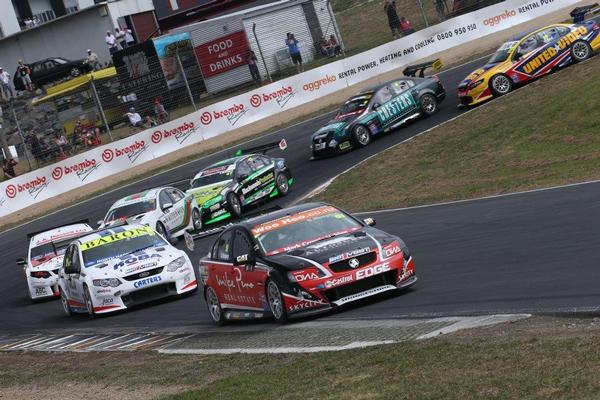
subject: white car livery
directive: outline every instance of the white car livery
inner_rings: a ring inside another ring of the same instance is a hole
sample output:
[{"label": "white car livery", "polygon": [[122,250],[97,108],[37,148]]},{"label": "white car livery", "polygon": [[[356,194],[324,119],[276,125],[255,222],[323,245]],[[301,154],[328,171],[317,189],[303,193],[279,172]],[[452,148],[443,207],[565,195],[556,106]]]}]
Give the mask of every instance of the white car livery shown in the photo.
[{"label": "white car livery", "polygon": [[134,224],[105,229],[80,238],[69,245],[65,253],[63,266],[60,270],[58,283],[61,300],[65,314],[70,315],[75,312],[87,313],[91,316],[122,310],[134,305],[173,295],[178,295],[196,290],[198,285],[193,267],[186,253],[173,247],[150,227],[142,225]]},{"label": "white car livery", "polygon": [[21,258],[17,259],[17,264],[23,266],[28,288],[29,297],[33,301],[54,297],[58,297],[58,272],[60,267],[62,267],[64,253],[67,247],[74,239],[94,230],[87,223],[81,222],[49,229],[44,231],[28,234],[29,244],[27,259]]},{"label": "white car livery", "polygon": [[99,229],[105,228],[126,222],[149,226],[157,231],[165,238],[180,237],[187,231],[199,230],[202,226],[201,213],[198,205],[194,203],[191,195],[185,195],[181,190],[171,187],[161,187],[148,190],[125,197],[114,203],[107,213],[103,221],[99,221]]}]

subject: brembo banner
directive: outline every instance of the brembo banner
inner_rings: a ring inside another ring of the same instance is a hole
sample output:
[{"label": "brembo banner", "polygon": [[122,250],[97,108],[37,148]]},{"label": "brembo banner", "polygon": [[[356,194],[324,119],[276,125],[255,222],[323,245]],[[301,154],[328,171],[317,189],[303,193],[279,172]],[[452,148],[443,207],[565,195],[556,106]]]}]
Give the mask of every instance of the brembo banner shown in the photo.
[{"label": "brembo banner", "polygon": [[373,49],[288,78],[209,106],[186,116],[132,136],[97,148],[4,182],[0,183],[0,217],[4,216],[42,201],[178,150],[182,148],[228,132],[251,123],[309,102],[378,75],[398,68],[448,49],[506,29],[529,20],[573,5],[579,0],[539,0],[527,1],[509,0],[493,6],[460,16]]}]

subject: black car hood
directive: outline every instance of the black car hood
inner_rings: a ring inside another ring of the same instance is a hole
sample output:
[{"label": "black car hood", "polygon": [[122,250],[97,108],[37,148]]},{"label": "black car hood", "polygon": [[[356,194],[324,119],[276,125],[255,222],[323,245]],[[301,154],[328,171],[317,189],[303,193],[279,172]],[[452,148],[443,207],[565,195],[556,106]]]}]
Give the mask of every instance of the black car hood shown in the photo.
[{"label": "black car hood", "polygon": [[397,239],[397,238],[377,229],[371,228],[364,228],[362,230],[348,234],[338,236],[320,241],[305,247],[299,248],[288,252],[267,257],[268,261],[276,264],[288,270],[300,270],[314,266],[314,263],[322,264],[337,261],[348,255],[349,258],[354,251],[356,255],[366,253],[371,251],[375,251]]}]

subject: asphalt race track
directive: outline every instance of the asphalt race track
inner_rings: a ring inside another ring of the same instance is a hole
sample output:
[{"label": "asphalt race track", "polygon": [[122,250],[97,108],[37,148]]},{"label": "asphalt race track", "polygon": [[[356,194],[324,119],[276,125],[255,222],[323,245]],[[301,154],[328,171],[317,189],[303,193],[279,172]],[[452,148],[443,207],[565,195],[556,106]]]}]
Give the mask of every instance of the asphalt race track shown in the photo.
[{"label": "asphalt race track", "polygon": [[[322,317],[329,319],[375,318],[513,312],[549,312],[578,309],[594,309],[600,301],[597,279],[600,275],[600,241],[594,217],[600,218],[600,184],[586,185],[483,200],[375,214],[379,227],[403,237],[413,251],[420,280],[415,288],[401,295],[389,295],[366,301]],[[0,252],[2,256],[0,288],[2,293],[0,333],[21,333],[37,331],[100,331],[131,328],[148,331],[189,329],[195,332],[212,327],[204,301],[198,293],[179,300],[163,301],[115,315],[92,320],[84,315],[69,317],[64,316],[59,300],[33,304],[29,301],[23,271],[13,261],[27,252],[26,233],[84,218],[94,221],[102,219],[109,206],[119,198],[143,189],[188,179],[204,166],[233,154],[235,149],[202,159],[40,219],[18,228],[0,234]],[[476,67],[483,63],[479,60],[439,74],[449,94],[437,115],[427,119],[420,119],[374,142],[370,146],[338,157],[310,162],[310,135],[327,121],[331,115],[324,115],[256,140],[248,147],[285,138],[288,144],[287,151],[271,153],[286,157],[296,180],[290,195],[267,204],[284,206],[298,199],[325,181],[369,156],[462,113],[458,108],[455,90],[460,80]],[[190,255],[194,265],[207,250],[214,238],[196,240],[196,250]]]}]

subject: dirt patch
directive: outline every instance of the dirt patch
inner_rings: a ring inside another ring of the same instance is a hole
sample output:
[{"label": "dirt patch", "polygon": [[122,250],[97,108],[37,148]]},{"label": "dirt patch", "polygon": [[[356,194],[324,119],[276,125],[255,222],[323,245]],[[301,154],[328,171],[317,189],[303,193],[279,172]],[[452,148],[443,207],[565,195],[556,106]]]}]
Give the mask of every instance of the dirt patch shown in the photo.
[{"label": "dirt patch", "polygon": [[134,389],[127,387],[117,387],[106,384],[102,384],[81,382],[79,383],[69,383],[60,386],[52,385],[48,386],[36,385],[24,385],[0,389],[0,399],[13,400],[45,400],[49,399],[72,400],[79,400],[83,399],[94,400],[126,400],[153,399],[175,394],[185,390],[189,390],[189,387],[181,386],[141,386]]},{"label": "dirt patch", "polygon": [[[30,207],[13,213],[0,219],[0,229],[4,229],[17,223],[41,216],[89,198],[93,194],[123,182],[127,182],[138,176],[169,166],[175,166],[182,160],[197,154],[225,146],[229,143],[254,136],[262,132],[266,132],[274,126],[278,126],[307,114],[314,113],[341,102],[354,93],[366,87],[399,76],[403,67],[394,70],[304,105],[291,109],[285,113],[281,113],[200,143],[187,147],[168,155],[156,159],[139,166],[90,184],[39,203],[34,207]],[[437,54],[448,67],[459,64],[476,56],[489,53],[505,40],[520,32],[542,25],[565,20],[566,12],[562,10],[519,25],[499,33],[487,36],[480,39]],[[447,88],[450,96],[455,88]]]}]

